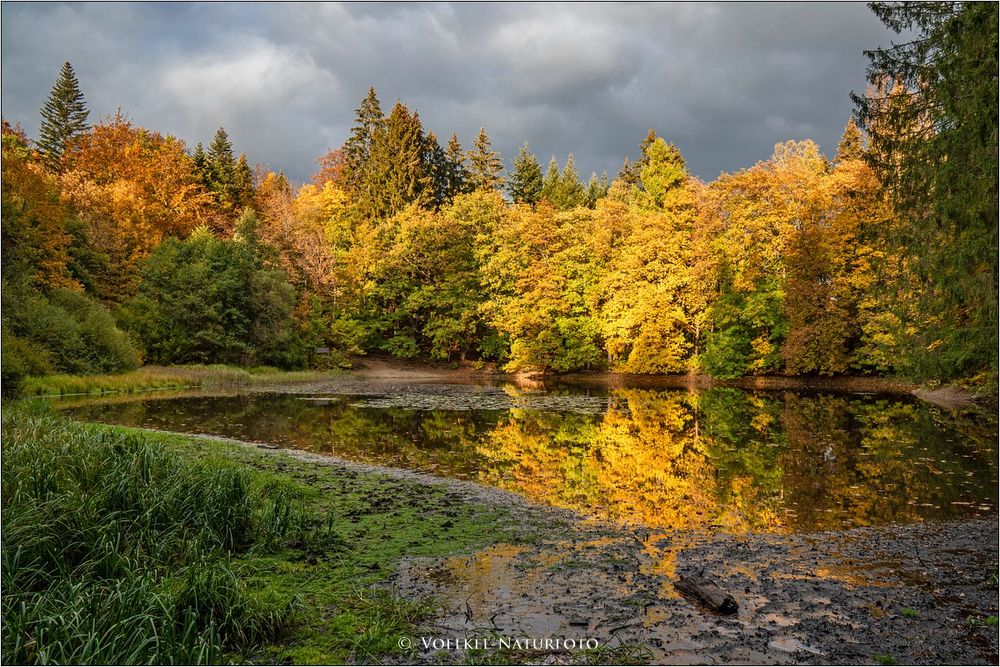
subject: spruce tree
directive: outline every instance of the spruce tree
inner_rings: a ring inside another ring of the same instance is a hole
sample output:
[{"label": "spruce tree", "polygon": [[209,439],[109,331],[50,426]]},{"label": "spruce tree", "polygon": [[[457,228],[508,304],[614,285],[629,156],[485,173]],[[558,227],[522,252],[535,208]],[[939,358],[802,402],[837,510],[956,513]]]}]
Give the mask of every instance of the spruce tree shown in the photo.
[{"label": "spruce tree", "polygon": [[343,174],[345,185],[357,194],[366,197],[371,195],[369,186],[366,182],[371,180],[368,171],[372,149],[384,131],[386,121],[374,88],[370,87],[367,95],[356,111],[355,124],[343,148],[344,154],[344,165]]},{"label": "spruce tree", "polygon": [[641,162],[632,162],[625,156],[622,166],[616,176],[616,180],[621,182],[628,186],[638,186],[640,182]]},{"label": "spruce tree", "polygon": [[587,208],[594,208],[597,204],[597,200],[605,198],[608,194],[608,172],[604,172],[604,175],[598,180],[596,171],[590,173],[590,179],[587,183],[587,193],[586,202]]},{"label": "spruce tree", "polygon": [[995,390],[998,367],[998,142],[998,5],[994,3],[892,3],[871,3],[871,8],[887,27],[908,37],[904,43],[868,51],[870,92],[863,96],[852,95],[861,127],[869,134],[867,159],[888,191],[895,207],[905,221],[894,234],[920,302],[921,321],[912,322],[913,334],[906,337],[911,350],[902,361],[918,376],[946,379],[985,373]]},{"label": "spruce tree", "polygon": [[254,193],[255,193],[253,172],[249,165],[245,154],[241,154],[235,168],[234,179],[234,195],[235,203],[238,208],[242,208],[252,206],[254,202]]},{"label": "spruce tree", "polygon": [[468,152],[467,157],[470,164],[469,171],[469,178],[473,189],[498,189],[502,183],[501,174],[504,168],[502,160],[498,152],[494,151],[489,137],[484,128],[481,128],[477,136],[474,149]]},{"label": "spruce tree", "polygon": [[41,118],[38,146],[43,154],[47,165],[52,171],[59,171],[61,159],[66,149],[68,142],[88,129],[87,118],[89,113],[75,73],[70,63],[65,61],[58,78],[41,110]]},{"label": "spruce tree", "polygon": [[207,157],[201,142],[198,142],[192,154],[192,159],[196,170],[199,176],[207,186],[206,172],[207,174]]},{"label": "spruce tree", "polygon": [[548,165],[546,173],[543,179],[543,184],[540,197],[556,207],[561,198],[560,188],[561,184],[560,174],[558,162],[553,154]]},{"label": "spruce tree", "polygon": [[423,150],[423,161],[428,168],[430,176],[429,185],[430,200],[436,208],[450,202],[448,182],[448,157],[433,131],[426,133]]},{"label": "spruce tree", "polygon": [[235,210],[240,206],[239,195],[236,191],[236,161],[233,155],[232,145],[224,128],[219,127],[206,154],[206,186],[210,191],[215,193],[221,207],[229,211]]},{"label": "spruce tree", "polygon": [[508,191],[514,203],[523,203],[536,204],[541,195],[543,180],[541,169],[536,157],[530,152],[528,142],[524,142],[513,164],[514,169],[510,176],[508,183]]},{"label": "spruce tree", "polygon": [[863,159],[864,155],[864,151],[861,133],[856,124],[853,117],[851,117],[843,133],[839,143],[835,161],[839,163],[850,160],[856,160]]},{"label": "spruce tree", "polygon": [[579,182],[579,176],[572,153],[570,153],[565,164],[559,179],[560,185],[560,201],[558,205],[561,209],[566,210],[585,204],[586,200],[586,192],[583,185]]},{"label": "spruce tree", "polygon": [[471,191],[468,170],[465,164],[465,154],[458,139],[454,132],[449,141],[446,153],[447,165],[446,170],[448,202],[458,195]]},{"label": "spruce tree", "polygon": [[423,206],[433,203],[430,166],[424,162],[425,140],[418,113],[411,114],[404,103],[397,101],[385,123],[385,131],[377,134],[372,145],[368,172],[370,180],[368,190],[372,198],[372,213],[377,217],[390,217],[415,201]]}]

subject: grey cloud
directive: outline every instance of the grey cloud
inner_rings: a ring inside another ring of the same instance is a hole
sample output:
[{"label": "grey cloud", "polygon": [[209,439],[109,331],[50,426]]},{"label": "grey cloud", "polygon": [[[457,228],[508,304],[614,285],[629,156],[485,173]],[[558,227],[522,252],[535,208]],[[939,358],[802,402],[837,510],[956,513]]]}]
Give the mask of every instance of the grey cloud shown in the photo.
[{"label": "grey cloud", "polygon": [[310,177],[316,157],[343,141],[353,121],[353,111],[371,84],[387,109],[398,97],[419,111],[426,127],[445,140],[454,130],[466,146],[484,125],[509,164],[521,143],[527,139],[542,162],[572,152],[582,175],[607,170],[612,176],[651,126],[681,148],[692,171],[706,179],[765,160],[776,142],[813,137],[830,154],[852,110],[848,92],[864,88],[865,50],[888,42],[890,35],[864,5],[823,3],[737,4],[278,4],[95,4],[3,3],[2,113],[35,135],[39,109],[64,59],[73,62],[95,119],[122,107],[138,123],[194,142],[210,140],[216,126],[226,126],[238,150],[301,181]]}]

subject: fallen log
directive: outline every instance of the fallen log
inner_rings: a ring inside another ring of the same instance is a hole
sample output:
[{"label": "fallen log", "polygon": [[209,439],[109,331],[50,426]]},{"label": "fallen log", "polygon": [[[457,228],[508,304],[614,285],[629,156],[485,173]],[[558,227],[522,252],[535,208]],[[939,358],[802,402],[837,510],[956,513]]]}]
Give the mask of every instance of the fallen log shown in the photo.
[{"label": "fallen log", "polygon": [[675,586],[678,591],[701,602],[715,612],[726,614],[735,614],[738,610],[738,606],[734,598],[725,592],[713,581],[699,574],[681,576]]}]

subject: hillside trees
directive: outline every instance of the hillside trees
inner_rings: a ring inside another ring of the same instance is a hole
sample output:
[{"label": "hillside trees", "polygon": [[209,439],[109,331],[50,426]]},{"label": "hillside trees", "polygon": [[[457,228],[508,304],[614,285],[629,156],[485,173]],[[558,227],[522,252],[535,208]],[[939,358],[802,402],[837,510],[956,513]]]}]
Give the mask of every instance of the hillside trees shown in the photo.
[{"label": "hillside trees", "polygon": [[[981,279],[983,245],[971,238],[980,223],[928,197],[921,205],[929,221],[911,223],[902,174],[919,171],[902,151],[901,128],[927,133],[924,114],[903,113],[918,86],[896,80],[889,90],[893,111],[865,119],[875,133],[869,146],[856,122],[848,122],[832,163],[809,140],[779,143],[769,159],[706,184],[690,174],[680,149],[651,130],[640,144],[643,153],[610,184],[594,175],[583,185],[571,153],[562,168],[554,157],[545,174],[525,143],[504,183],[502,161],[483,128],[468,152],[453,133],[445,146],[423,127],[419,114],[398,100],[385,115],[373,88],[362,101],[346,144],[322,156],[313,182],[295,187],[284,174],[258,167],[255,176],[222,127],[206,150],[200,143],[189,155],[181,141],[135,125],[120,113],[73,137],[54,170],[21,132],[3,126],[3,275],[11,358],[23,369],[84,368],[48,349],[56,317],[26,319],[23,308],[84,313],[107,340],[129,340],[86,304],[55,290],[67,289],[112,307],[152,361],[304,364],[311,346],[333,347],[332,363],[346,362],[346,355],[377,351],[404,357],[493,361],[512,371],[560,372],[594,368],[640,373],[705,372],[722,379],[762,373],[831,374],[937,368],[969,374],[984,364],[974,334],[989,308],[972,300],[978,280],[919,258],[905,240],[957,244]],[[969,197],[982,181],[953,175],[928,187],[966,188]],[[122,368],[137,362],[123,342],[112,355]],[[953,131],[942,121],[933,136]],[[941,263],[955,259],[941,250]]]}]

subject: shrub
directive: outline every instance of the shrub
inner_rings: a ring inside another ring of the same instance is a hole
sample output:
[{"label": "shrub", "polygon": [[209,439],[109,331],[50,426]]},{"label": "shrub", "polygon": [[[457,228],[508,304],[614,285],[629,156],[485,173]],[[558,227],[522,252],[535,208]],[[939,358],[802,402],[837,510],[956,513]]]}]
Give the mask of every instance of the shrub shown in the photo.
[{"label": "shrub", "polygon": [[100,373],[119,372],[139,367],[143,356],[132,340],[117,327],[111,313],[100,303],[80,292],[64,288],[55,288],[44,294],[34,289],[24,287],[5,289],[3,293],[4,328],[3,365],[4,388],[13,390],[23,376],[59,371],[67,373]]}]

